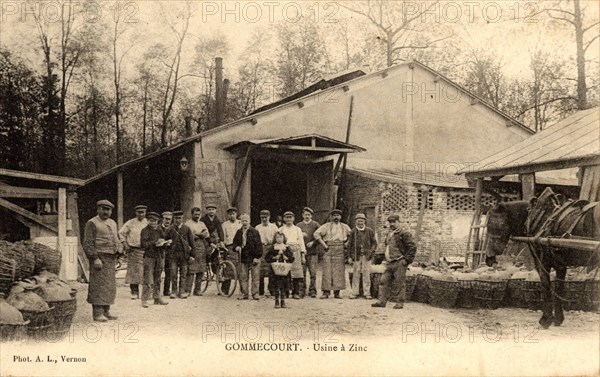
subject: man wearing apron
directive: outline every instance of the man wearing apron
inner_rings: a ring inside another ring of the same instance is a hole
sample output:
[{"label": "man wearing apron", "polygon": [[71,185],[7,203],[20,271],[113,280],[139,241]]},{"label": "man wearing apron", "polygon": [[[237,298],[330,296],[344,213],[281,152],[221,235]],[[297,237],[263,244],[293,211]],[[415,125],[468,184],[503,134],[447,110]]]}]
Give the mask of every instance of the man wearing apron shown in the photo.
[{"label": "man wearing apron", "polygon": [[322,284],[321,288],[323,293],[321,297],[323,299],[329,298],[330,292],[333,289],[335,298],[342,298],[339,291],[346,288],[345,279],[345,244],[351,231],[349,226],[341,222],[342,211],[338,209],[331,210],[331,221],[323,225],[317,229],[314,234],[315,239],[323,246],[324,252],[323,261]]},{"label": "man wearing apron", "polygon": [[119,237],[123,245],[123,248],[127,257],[127,271],[125,283],[130,284],[131,296],[131,300],[139,299],[139,285],[144,283],[143,271],[144,269],[144,251],[141,247],[141,232],[148,224],[145,216],[147,208],[145,205],[139,205],[135,207],[136,217],[127,221],[119,231]]}]

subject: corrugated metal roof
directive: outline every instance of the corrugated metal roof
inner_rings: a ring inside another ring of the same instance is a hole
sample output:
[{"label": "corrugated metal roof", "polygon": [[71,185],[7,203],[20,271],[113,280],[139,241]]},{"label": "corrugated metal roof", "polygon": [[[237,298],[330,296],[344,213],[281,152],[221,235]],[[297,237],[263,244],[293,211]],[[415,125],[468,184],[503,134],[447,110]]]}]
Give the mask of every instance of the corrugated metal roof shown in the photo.
[{"label": "corrugated metal roof", "polygon": [[510,174],[559,169],[600,162],[600,107],[587,110],[580,111],[535,134],[519,143],[486,158],[470,166],[459,171],[458,174],[464,174],[468,177],[497,176]]}]

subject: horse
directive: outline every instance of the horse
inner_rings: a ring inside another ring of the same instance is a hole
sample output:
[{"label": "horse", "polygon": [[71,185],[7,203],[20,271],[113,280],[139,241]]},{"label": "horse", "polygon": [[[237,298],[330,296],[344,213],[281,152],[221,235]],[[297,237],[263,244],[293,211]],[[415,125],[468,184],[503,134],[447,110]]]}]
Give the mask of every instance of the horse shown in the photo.
[{"label": "horse", "polygon": [[[496,263],[496,255],[501,255],[511,236],[542,237],[584,238],[589,239],[594,237],[594,230],[597,225],[594,220],[593,208],[599,203],[582,200],[562,200],[561,196],[556,194],[549,187],[544,190],[540,196],[529,201],[499,202],[487,213],[488,225],[488,242],[486,252],[486,265],[491,266]],[[593,252],[569,248],[558,248],[541,245],[535,242],[528,242],[528,247],[533,257],[536,269],[540,277],[542,289],[542,316],[538,323],[545,329],[551,325],[560,326],[564,320],[564,316],[562,303],[564,295],[564,283],[567,267],[579,267],[583,266],[592,267],[598,266],[600,259],[597,251]],[[556,271],[556,281],[553,287],[550,280],[550,272],[552,268]]]}]

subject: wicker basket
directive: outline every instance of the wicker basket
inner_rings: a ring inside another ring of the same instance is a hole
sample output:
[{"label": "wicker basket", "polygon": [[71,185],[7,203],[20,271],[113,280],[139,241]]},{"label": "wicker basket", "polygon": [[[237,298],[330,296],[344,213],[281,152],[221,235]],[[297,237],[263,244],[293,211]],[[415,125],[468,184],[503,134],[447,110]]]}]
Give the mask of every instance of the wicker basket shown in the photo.
[{"label": "wicker basket", "polygon": [[15,276],[15,280],[19,280],[26,279],[32,276],[35,268],[35,256],[23,241],[9,245],[5,245],[2,248],[2,256],[9,259],[13,259],[16,263]]},{"label": "wicker basket", "polygon": [[461,308],[474,308],[477,306],[473,296],[473,290],[472,286],[473,284],[473,280],[459,280],[459,291],[456,300],[456,307]]},{"label": "wicker basket", "polygon": [[25,321],[21,324],[0,324],[0,342],[4,343],[5,342],[15,342],[24,341],[26,338],[26,329],[29,322]]},{"label": "wicker basket", "polygon": [[428,292],[429,288],[429,284],[432,279],[430,276],[422,275],[417,275],[416,282],[413,293],[412,298],[413,301],[423,303],[429,303],[429,294]]},{"label": "wicker basket", "polygon": [[599,301],[600,297],[600,280],[586,280],[586,290],[585,288],[586,296],[585,300],[586,304],[586,310],[596,312],[600,312],[600,305]]},{"label": "wicker basket", "polygon": [[292,264],[290,263],[277,262],[273,262],[272,261],[271,266],[275,275],[280,276],[287,276],[291,269]]},{"label": "wicker basket", "polygon": [[15,280],[16,270],[16,264],[15,260],[11,259],[4,255],[0,255],[0,293],[8,294]]},{"label": "wicker basket", "polygon": [[527,302],[524,295],[524,286],[525,278],[521,279],[512,279],[508,280],[506,293],[504,301],[505,306],[513,307],[518,308],[528,308]]},{"label": "wicker basket", "polygon": [[51,339],[60,339],[67,335],[70,329],[74,315],[76,311],[76,297],[69,300],[63,301],[46,302],[50,307],[54,307],[52,314],[52,323],[47,332],[48,338]]},{"label": "wicker basket", "polygon": [[[405,301],[410,301],[413,294],[416,283],[416,276],[412,275],[406,276],[405,285]],[[399,286],[394,283],[391,288],[391,293],[389,301],[394,302],[400,302],[399,295],[400,297]]]},{"label": "wicker basket", "polygon": [[24,320],[29,321],[26,330],[28,336],[37,340],[46,336],[46,333],[52,325],[54,320],[53,313],[54,307],[51,307],[47,310],[41,311],[37,311],[19,310],[23,316]]},{"label": "wicker basket", "polygon": [[528,308],[532,310],[540,310],[542,305],[542,289],[540,281],[523,281],[521,289],[523,296]]},{"label": "wicker basket", "polygon": [[444,308],[450,308],[455,306],[460,289],[460,281],[448,281],[432,279],[429,283],[428,290],[429,297],[429,301],[432,306]]},{"label": "wicker basket", "polygon": [[[588,306],[588,297],[587,290],[589,285],[586,281],[574,280],[570,281],[568,280],[564,282],[563,307],[566,310],[586,310]],[[556,284],[556,280],[553,284]]]},{"label": "wicker basket", "polygon": [[490,281],[474,280],[472,286],[473,292],[473,296],[475,299],[478,306],[487,309],[497,309],[501,304],[505,296],[507,285],[507,281]]},{"label": "wicker basket", "polygon": [[35,259],[35,273],[38,273],[43,270],[46,270],[55,274],[60,274],[60,269],[62,256],[60,252],[44,245],[37,243],[33,242],[25,241],[25,243],[29,248],[33,254]]}]

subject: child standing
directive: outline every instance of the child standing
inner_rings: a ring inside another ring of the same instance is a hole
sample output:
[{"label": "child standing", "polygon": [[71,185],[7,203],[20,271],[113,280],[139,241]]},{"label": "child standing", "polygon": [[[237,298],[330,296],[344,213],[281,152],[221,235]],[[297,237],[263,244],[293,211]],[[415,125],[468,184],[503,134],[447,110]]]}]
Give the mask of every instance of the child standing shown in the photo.
[{"label": "child standing", "polygon": [[[265,258],[268,263],[277,262],[282,262],[291,263],[295,260],[292,252],[286,244],[286,238],[284,234],[278,231],[274,236],[273,243]],[[288,289],[287,282],[290,273],[286,276],[282,276],[276,275],[273,271],[271,278],[274,278],[274,284],[275,308],[287,308],[285,301],[285,293]]]}]

